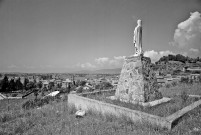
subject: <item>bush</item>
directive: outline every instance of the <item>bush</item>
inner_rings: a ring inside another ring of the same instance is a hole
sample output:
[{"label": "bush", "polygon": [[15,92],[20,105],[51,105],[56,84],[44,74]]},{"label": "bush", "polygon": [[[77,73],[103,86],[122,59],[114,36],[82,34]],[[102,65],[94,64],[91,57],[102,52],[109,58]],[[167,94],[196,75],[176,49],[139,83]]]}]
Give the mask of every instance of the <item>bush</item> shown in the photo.
[{"label": "bush", "polygon": [[172,86],[168,83],[166,84],[165,85],[166,88],[170,88]]},{"label": "bush", "polygon": [[48,97],[33,100],[29,100],[25,102],[22,106],[23,109],[29,109],[37,107],[40,107],[46,104],[48,104],[58,98],[55,97],[47,96]]},{"label": "bush", "polygon": [[176,80],[175,82],[174,80],[172,83],[172,86],[176,86],[177,84]]},{"label": "bush", "polygon": [[200,84],[201,82],[201,73],[198,77],[198,80]]},{"label": "bush", "polygon": [[83,91],[83,87],[79,87],[76,91],[76,93],[82,93]]},{"label": "bush", "polygon": [[181,79],[181,83],[189,83],[189,78],[187,77],[182,77]]},{"label": "bush", "polygon": [[182,103],[185,103],[189,97],[187,93],[188,92],[183,91],[181,94]]},{"label": "bush", "polygon": [[14,97],[18,97],[16,96],[19,94],[15,93],[10,96]]}]

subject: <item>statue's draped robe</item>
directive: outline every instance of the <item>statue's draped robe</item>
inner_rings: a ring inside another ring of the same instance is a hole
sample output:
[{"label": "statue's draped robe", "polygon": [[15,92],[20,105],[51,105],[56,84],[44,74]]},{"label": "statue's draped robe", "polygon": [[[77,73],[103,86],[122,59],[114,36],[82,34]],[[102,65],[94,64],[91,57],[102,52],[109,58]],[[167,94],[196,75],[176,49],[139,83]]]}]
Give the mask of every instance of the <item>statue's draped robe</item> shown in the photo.
[{"label": "statue's draped robe", "polygon": [[135,51],[136,54],[141,54],[142,52],[142,26],[137,26],[134,31],[134,36],[133,41],[135,48],[136,53]]}]

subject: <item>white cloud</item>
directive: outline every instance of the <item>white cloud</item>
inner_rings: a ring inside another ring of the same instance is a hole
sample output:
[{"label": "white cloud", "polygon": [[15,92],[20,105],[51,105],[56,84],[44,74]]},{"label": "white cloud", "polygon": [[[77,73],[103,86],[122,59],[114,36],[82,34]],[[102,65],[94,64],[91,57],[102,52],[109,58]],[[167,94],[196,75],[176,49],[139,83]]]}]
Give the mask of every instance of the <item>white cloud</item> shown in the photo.
[{"label": "white cloud", "polygon": [[174,53],[168,50],[166,51],[162,51],[158,52],[153,50],[149,51],[145,51],[144,53],[144,56],[149,57],[150,57],[152,62],[155,62],[159,60],[162,56],[166,56],[170,54],[176,55]]},{"label": "white cloud", "polygon": [[114,59],[117,60],[124,60],[125,58],[125,56],[114,56]]},{"label": "white cloud", "polygon": [[174,38],[174,42],[171,42],[171,44],[176,45],[180,46],[178,47],[183,47],[192,48],[192,45],[195,48],[199,48],[201,40],[201,14],[199,12],[195,12],[193,13],[189,13],[191,14],[189,18],[186,20],[178,24],[178,26],[176,30],[175,29]]},{"label": "white cloud", "polygon": [[78,63],[77,66],[82,68],[89,69],[96,68],[96,66],[88,62],[87,63],[83,63],[83,64]]},{"label": "white cloud", "polygon": [[189,51],[196,53],[199,53],[199,49],[190,48]]},{"label": "white cloud", "polygon": [[23,65],[24,68],[30,69],[34,69],[36,67],[28,65]]},{"label": "white cloud", "polygon": [[[44,69],[47,68],[54,68],[54,66],[52,65],[41,65],[38,67]],[[30,67],[31,67],[31,66],[30,65]]]},{"label": "white cloud", "polygon": [[115,56],[112,58],[105,57],[97,58],[95,60],[96,64],[99,64],[97,65],[103,67],[108,68],[112,68],[121,67],[123,63],[125,56]]},{"label": "white cloud", "polygon": [[107,57],[101,57],[103,58],[99,58],[95,59],[95,61],[96,63],[101,65],[106,63],[107,61],[108,63],[109,58]]},{"label": "white cloud", "polygon": [[16,65],[12,64],[7,67],[9,68],[18,68]]}]

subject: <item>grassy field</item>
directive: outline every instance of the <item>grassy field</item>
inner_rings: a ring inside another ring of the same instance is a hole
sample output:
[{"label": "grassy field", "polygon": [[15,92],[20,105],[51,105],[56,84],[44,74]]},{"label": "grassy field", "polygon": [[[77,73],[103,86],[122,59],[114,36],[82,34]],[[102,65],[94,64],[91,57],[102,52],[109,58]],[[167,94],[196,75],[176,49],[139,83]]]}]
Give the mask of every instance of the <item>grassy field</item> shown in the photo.
[{"label": "grassy field", "polygon": [[176,86],[171,86],[170,88],[162,87],[158,90],[161,92],[162,92],[163,96],[168,97],[173,97],[171,96],[179,95],[183,92],[185,92],[190,95],[201,95],[201,83],[195,83],[191,85],[192,84],[179,83],[181,84],[177,84]]},{"label": "grassy field", "polygon": [[[129,135],[133,134],[140,135],[197,135],[201,134],[201,107],[196,108],[196,109],[184,116],[172,130],[173,131],[168,131],[164,129],[159,129],[158,127],[150,125],[149,123],[134,123],[128,118],[123,116],[119,118],[109,114],[105,115],[89,110],[83,118],[76,118],[74,114],[76,110],[74,106],[69,106],[66,101],[53,102],[40,108],[35,108],[28,110],[23,110],[21,107],[24,102],[26,102],[26,99],[16,99],[11,101],[3,100],[0,101],[0,135],[36,135],[98,135]],[[8,106],[15,109],[8,109],[7,110]]]}]

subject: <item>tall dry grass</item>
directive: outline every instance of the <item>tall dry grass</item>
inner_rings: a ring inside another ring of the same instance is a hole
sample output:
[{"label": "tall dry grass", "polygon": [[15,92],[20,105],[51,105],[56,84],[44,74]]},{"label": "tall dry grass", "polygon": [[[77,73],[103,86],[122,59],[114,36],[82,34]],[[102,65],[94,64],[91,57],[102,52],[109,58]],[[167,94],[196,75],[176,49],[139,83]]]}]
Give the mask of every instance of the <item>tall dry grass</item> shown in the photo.
[{"label": "tall dry grass", "polygon": [[[163,129],[159,129],[158,127],[145,122],[140,123],[134,123],[127,117],[123,115],[119,117],[109,114],[102,115],[104,114],[99,113],[95,110],[88,110],[83,118],[76,118],[75,115],[76,109],[74,105],[68,105],[67,101],[62,101],[58,102],[54,102],[50,104],[45,105],[40,108],[35,108],[27,110],[22,109],[20,102],[18,108],[16,104],[15,105],[15,109],[0,111],[0,135],[35,135],[106,135],[104,134],[113,135],[127,135],[131,134],[142,135],[165,135],[172,134],[170,135],[191,134],[199,134],[201,130],[201,109],[200,107],[196,109],[189,114],[184,116],[184,117],[171,132]],[[13,100],[13,102],[10,102],[10,107],[15,103]],[[0,106],[1,104],[7,102],[0,102]]]}]

